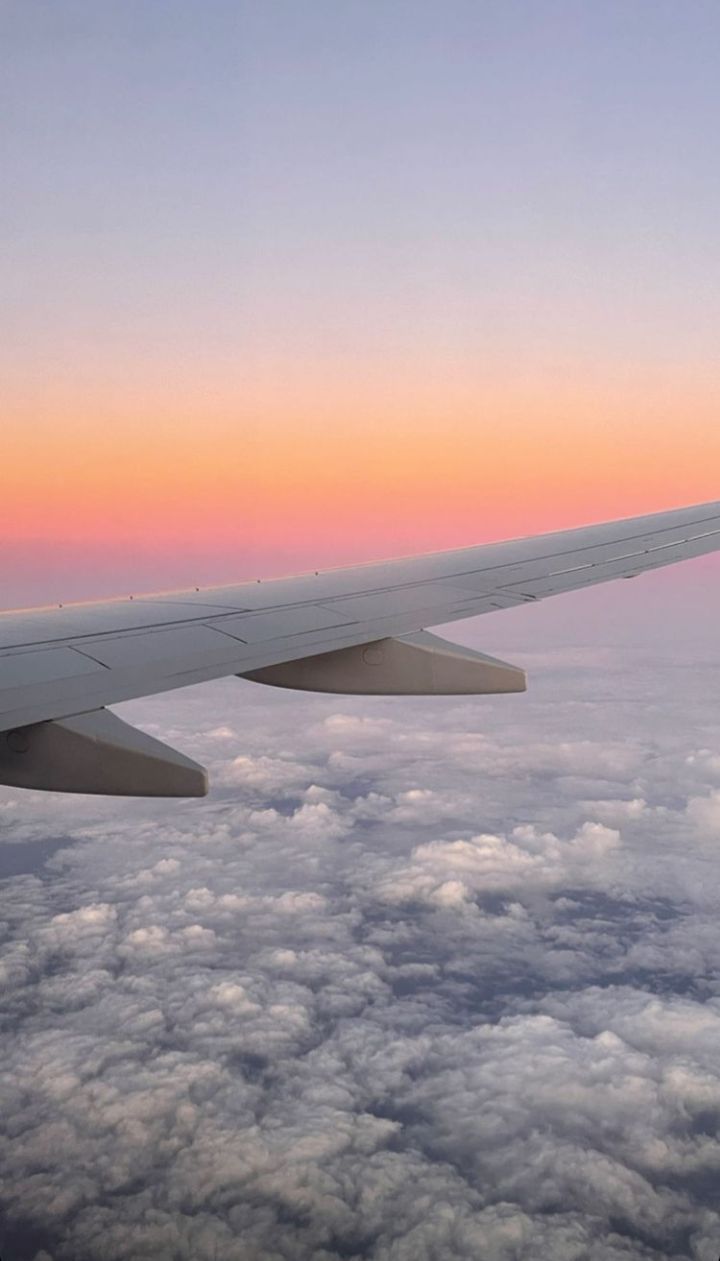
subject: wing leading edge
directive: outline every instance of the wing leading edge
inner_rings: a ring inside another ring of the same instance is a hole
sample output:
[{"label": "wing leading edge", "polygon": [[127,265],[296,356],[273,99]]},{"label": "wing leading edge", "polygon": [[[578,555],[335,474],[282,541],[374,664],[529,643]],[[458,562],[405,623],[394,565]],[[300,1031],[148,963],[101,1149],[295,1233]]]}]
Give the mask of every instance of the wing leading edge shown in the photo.
[{"label": "wing leading edge", "polygon": [[[720,549],[720,502],[493,544],[270,581],[0,614],[0,782],[72,791],[183,795],[202,792],[202,769],[187,765],[180,774],[175,752],[130,739],[105,710],[109,704],[235,674],[279,686],[343,692],[440,694],[518,691],[525,687],[522,670],[419,633],[431,626],[523,604],[619,578],[625,578]],[[80,729],[67,721],[94,714]]]}]

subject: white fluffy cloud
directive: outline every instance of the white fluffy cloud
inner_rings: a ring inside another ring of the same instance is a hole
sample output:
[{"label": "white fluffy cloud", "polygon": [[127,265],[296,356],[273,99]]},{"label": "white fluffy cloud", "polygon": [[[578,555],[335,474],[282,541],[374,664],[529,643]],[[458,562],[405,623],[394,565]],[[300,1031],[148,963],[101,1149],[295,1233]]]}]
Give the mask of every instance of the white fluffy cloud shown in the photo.
[{"label": "white fluffy cloud", "polygon": [[[508,1261],[535,1255],[566,1261],[633,1259],[716,1261],[720,1240],[715,1188],[720,1171],[720,954],[716,910],[720,894],[718,765],[710,674],[688,713],[686,677],[665,672],[662,716],[640,706],[624,712],[629,741],[618,739],[619,719],[576,665],[550,653],[527,700],[397,702],[320,699],[223,684],[127,709],[213,766],[214,791],[205,803],[115,802],[3,791],[0,803],[10,874],[2,887],[3,1052],[0,1252],[20,1261],[218,1261],[451,1261],[462,1258]],[[620,697],[627,689],[621,662],[603,659],[602,680]],[[651,697],[656,675],[633,666],[633,688]]]}]

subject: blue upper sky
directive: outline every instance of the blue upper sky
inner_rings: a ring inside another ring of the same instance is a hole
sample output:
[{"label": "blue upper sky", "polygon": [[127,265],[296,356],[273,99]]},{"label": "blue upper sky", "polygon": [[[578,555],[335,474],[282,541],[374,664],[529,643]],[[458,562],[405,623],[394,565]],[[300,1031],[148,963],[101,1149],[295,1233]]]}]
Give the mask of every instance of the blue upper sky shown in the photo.
[{"label": "blue upper sky", "polygon": [[58,315],[82,331],[102,325],[130,342],[150,335],[173,350],[261,335],[281,353],[358,343],[371,349],[388,335],[463,347],[478,337],[524,343],[526,353],[551,353],[559,340],[583,353],[700,356],[713,353],[720,302],[717,283],[720,186],[715,142],[720,126],[720,9],[716,3],[535,1],[293,2],[148,2],[11,3],[2,8],[4,166],[11,176],[3,198],[2,225],[12,244],[5,290],[12,310],[9,333],[38,336]]}]

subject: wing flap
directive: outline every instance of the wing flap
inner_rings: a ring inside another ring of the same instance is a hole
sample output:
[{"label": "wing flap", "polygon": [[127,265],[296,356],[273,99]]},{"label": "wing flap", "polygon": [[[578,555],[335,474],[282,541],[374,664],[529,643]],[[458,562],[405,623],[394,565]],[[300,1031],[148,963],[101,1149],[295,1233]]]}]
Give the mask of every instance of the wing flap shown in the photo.
[{"label": "wing flap", "polygon": [[78,641],[75,655],[82,654],[110,670],[117,671],[131,671],[135,669],[159,669],[168,671],[191,668],[195,665],[222,665],[237,659],[239,646],[212,627],[200,624],[186,627],[166,629],[122,636],[106,636],[102,638]]},{"label": "wing flap", "polygon": [[225,617],[216,624],[225,634],[250,644],[301,634],[322,631],[339,626],[346,626],[357,620],[336,609],[322,607],[312,603],[286,607],[263,613],[259,612],[239,617]]},{"label": "wing flap", "polygon": [[59,647],[46,650],[19,652],[0,656],[0,690],[12,690],[36,684],[46,684],[99,672],[103,667],[96,662],[90,660],[70,647]]}]

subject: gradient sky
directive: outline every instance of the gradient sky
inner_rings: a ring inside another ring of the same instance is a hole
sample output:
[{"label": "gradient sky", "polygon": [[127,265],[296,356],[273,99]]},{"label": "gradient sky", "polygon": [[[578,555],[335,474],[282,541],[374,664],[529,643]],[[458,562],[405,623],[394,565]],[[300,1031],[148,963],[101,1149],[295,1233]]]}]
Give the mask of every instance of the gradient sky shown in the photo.
[{"label": "gradient sky", "polygon": [[0,8],[3,274],[0,340],[2,415],[0,526],[6,559],[0,604],[239,577],[474,542],[718,497],[720,296],[719,9],[716,3],[424,0],[266,0],[78,1],[7,0]]}]

